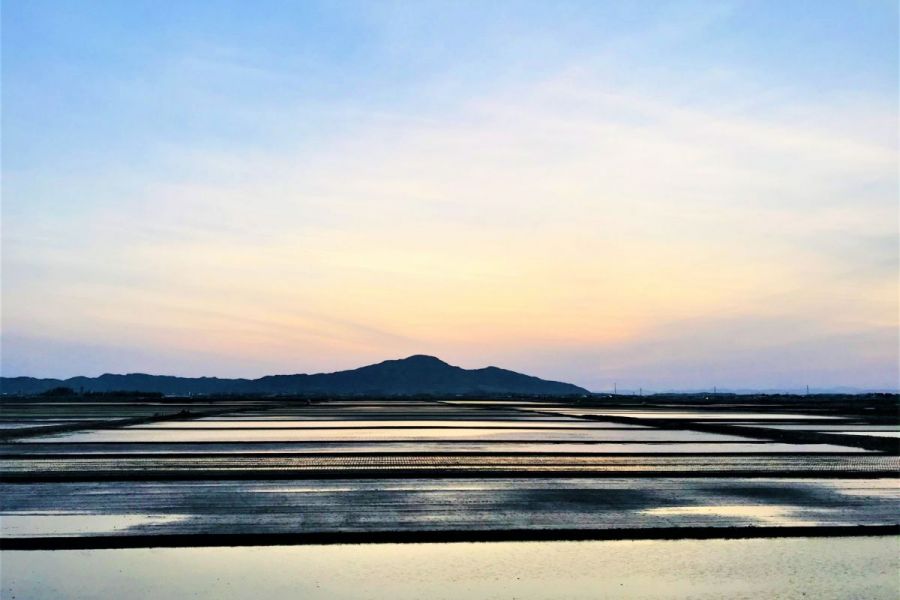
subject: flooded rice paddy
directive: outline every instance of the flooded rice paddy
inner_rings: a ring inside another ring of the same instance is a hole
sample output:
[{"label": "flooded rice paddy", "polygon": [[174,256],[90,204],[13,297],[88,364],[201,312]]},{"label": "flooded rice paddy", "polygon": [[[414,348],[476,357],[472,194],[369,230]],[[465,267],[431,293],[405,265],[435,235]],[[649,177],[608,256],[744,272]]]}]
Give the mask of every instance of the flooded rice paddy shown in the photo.
[{"label": "flooded rice paddy", "polygon": [[381,531],[438,531],[526,529],[643,529],[679,527],[842,526],[891,522],[900,499],[900,488],[889,479],[781,479],[621,477],[609,478],[511,477],[503,478],[432,478],[288,480],[62,482],[12,485],[4,501],[3,532],[11,536],[44,537],[92,535],[117,536],[278,534],[307,531],[352,532]]},{"label": "flooded rice paddy", "polygon": [[[360,589],[374,590],[372,597],[460,597],[472,595],[596,597],[603,590],[641,595],[721,597],[725,584],[731,597],[790,596],[846,589],[871,597],[896,597],[897,527],[900,516],[899,455],[890,444],[897,424],[790,411],[584,408],[544,402],[378,401],[295,403],[277,401],[173,403],[7,403],[0,415],[0,535],[4,597],[52,597],[68,584],[71,597],[119,598],[124,582],[161,581],[129,589],[129,597],[181,597],[201,589],[182,567],[192,564],[207,597],[294,597],[355,597]],[[611,541],[638,538],[748,537],[753,540]],[[881,538],[775,539],[770,536],[818,536],[879,534]],[[421,569],[417,587],[410,587],[407,572],[414,563]],[[291,568],[251,570],[248,565],[274,562]],[[792,565],[783,578],[765,576]],[[67,573],[91,572],[73,581]],[[350,542],[383,541],[378,547]]]},{"label": "flooded rice paddy", "polygon": [[215,429],[206,426],[198,428],[139,428],[104,429],[80,433],[70,433],[34,438],[34,442],[53,441],[76,443],[104,442],[127,443],[177,442],[199,443],[214,442],[365,442],[375,441],[396,442],[460,440],[486,442],[494,441],[555,442],[629,442],[633,443],[662,442],[744,442],[751,441],[744,437],[685,431],[618,429],[591,429],[578,427],[569,429],[551,428],[534,428],[530,429],[449,427],[437,428],[332,428],[323,429],[301,428],[249,428],[239,429],[229,428]]},{"label": "flooded rice paddy", "polygon": [[2,595],[11,598],[90,598],[100,600],[194,598],[236,599],[265,598],[269,600],[357,598],[401,600],[406,599],[519,598],[524,600],[618,598],[756,599],[761,598],[845,598],[896,599],[900,574],[900,537],[883,537],[708,540],[673,540],[353,545],[127,549],[4,553]]}]

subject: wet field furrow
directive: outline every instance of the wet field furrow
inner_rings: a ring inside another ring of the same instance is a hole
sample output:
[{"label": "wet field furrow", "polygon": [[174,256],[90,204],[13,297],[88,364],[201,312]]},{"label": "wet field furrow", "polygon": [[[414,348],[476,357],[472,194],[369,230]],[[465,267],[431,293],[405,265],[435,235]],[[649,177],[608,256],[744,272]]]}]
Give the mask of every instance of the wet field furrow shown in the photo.
[{"label": "wet field furrow", "polygon": [[877,474],[891,476],[900,469],[900,457],[877,455],[823,456],[633,456],[315,456],[240,456],[227,455],[195,457],[142,457],[88,458],[80,457],[0,460],[0,476],[6,481],[85,479],[159,479],[194,477],[198,479],[246,478],[276,472],[286,477],[308,478],[323,477],[362,477],[375,470],[378,477],[388,476],[393,471],[398,478],[416,470],[432,476],[482,476],[486,473],[548,475],[557,472],[618,476],[631,473],[653,476],[660,474],[735,474],[787,475],[802,473],[848,477]]}]

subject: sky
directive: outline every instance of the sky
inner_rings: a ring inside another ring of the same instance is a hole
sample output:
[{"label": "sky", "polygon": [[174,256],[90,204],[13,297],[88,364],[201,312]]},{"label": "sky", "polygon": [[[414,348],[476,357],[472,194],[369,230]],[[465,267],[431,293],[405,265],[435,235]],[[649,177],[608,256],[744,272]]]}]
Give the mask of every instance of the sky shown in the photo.
[{"label": "sky", "polygon": [[2,7],[2,371],[5,376],[61,377],[137,372],[192,376],[257,377],[265,374],[334,371],[422,352],[467,368],[496,365],[601,391],[611,389],[803,388],[900,386],[900,220],[898,196],[898,4],[892,0],[680,2],[527,1],[207,2],[3,0]]}]

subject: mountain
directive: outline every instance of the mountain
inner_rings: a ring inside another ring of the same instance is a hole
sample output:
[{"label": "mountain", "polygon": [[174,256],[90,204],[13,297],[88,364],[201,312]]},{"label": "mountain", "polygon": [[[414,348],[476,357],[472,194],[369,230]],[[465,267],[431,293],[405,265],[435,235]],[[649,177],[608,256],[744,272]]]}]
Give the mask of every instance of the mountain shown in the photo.
[{"label": "mountain", "polygon": [[95,378],[77,377],[63,380],[26,377],[0,378],[0,392],[7,394],[37,394],[56,387],[66,387],[87,392],[133,391],[171,394],[269,394],[350,395],[473,395],[477,394],[494,395],[510,394],[529,395],[572,395],[589,394],[587,390],[571,384],[545,380],[495,367],[469,370],[447,364],[436,357],[416,355],[404,359],[387,361],[351,370],[331,373],[264,376],[258,379],[223,379],[211,377],[194,378],[140,374],[113,375],[105,374]]}]

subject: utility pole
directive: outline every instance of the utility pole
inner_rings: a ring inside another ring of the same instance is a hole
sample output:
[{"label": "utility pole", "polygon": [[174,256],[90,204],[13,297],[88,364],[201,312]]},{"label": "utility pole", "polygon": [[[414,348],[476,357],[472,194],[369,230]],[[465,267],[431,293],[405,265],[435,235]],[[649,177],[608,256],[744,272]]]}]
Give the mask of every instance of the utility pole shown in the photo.
[{"label": "utility pole", "polygon": [[618,383],[614,382],[614,392],[613,394],[614,396],[617,395],[617,384]]}]

